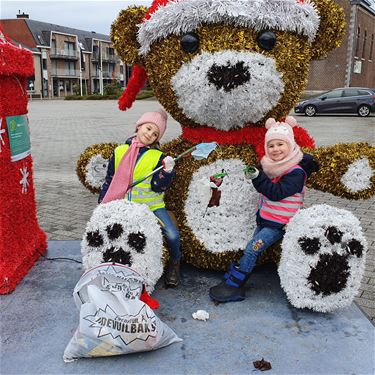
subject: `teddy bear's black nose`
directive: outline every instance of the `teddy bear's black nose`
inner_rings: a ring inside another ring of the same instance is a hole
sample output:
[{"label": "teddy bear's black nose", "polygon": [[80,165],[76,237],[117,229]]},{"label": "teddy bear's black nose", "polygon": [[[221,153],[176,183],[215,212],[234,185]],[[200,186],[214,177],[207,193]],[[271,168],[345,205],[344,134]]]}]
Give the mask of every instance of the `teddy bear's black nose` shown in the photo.
[{"label": "teddy bear's black nose", "polygon": [[345,288],[350,274],[348,259],[347,255],[340,255],[336,253],[332,254],[320,254],[318,262],[314,268],[312,268],[308,278],[310,288],[314,291],[316,295],[321,294],[325,296],[337,293]]},{"label": "teddy bear's black nose", "polygon": [[218,89],[222,89],[227,92],[229,92],[235,88],[242,85],[250,80],[250,73],[247,67],[244,66],[244,62],[238,62],[234,65],[231,65],[229,62],[225,65],[218,66],[214,63],[207,73],[207,77],[210,83],[214,84]]}]

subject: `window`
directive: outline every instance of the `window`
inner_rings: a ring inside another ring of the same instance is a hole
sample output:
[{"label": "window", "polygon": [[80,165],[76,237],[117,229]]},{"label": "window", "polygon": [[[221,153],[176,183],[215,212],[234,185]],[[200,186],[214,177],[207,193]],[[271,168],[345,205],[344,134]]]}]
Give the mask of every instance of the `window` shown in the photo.
[{"label": "window", "polygon": [[357,30],[356,46],[355,52],[355,56],[357,56],[358,58],[359,54],[359,50],[360,36],[360,27],[358,27]]},{"label": "window", "polygon": [[343,90],[335,90],[330,92],[329,92],[324,95],[327,99],[337,98],[342,96]]},{"label": "window", "polygon": [[51,41],[51,47],[52,51],[51,52],[52,54],[56,54],[56,41],[57,40],[53,39]]},{"label": "window", "polygon": [[120,65],[120,74],[123,74],[124,70],[124,66],[122,65]]},{"label": "window", "polygon": [[366,42],[367,40],[367,30],[365,30],[364,35],[363,43],[362,54],[362,59],[365,59]]},{"label": "window", "polygon": [[46,59],[42,59],[42,68],[43,70],[47,70],[47,60]]},{"label": "window", "polygon": [[344,91],[343,96],[345,97],[358,96],[359,94],[358,95],[358,90],[356,89],[347,89],[345,90]]},{"label": "window", "polygon": [[68,56],[75,56],[75,43],[66,41],[64,43],[64,54]]},{"label": "window", "polygon": [[74,76],[75,74],[75,62],[73,61],[68,61],[67,64],[67,75]]},{"label": "window", "polygon": [[114,48],[108,48],[108,52],[110,56],[114,56],[115,52],[114,54]]},{"label": "window", "polygon": [[358,95],[362,96],[367,95],[371,95],[371,93],[365,90],[358,90]]},{"label": "window", "polygon": [[57,64],[56,60],[51,60],[51,73],[56,75],[57,73]]},{"label": "window", "polygon": [[97,45],[94,45],[93,48],[93,57],[94,59],[98,59],[99,57],[99,49]]}]

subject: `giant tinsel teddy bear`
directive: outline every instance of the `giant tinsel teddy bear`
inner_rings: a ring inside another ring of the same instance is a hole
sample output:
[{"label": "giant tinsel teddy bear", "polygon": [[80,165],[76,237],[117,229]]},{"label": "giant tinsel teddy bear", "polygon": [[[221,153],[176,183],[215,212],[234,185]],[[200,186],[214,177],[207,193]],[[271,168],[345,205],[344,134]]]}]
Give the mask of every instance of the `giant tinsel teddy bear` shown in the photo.
[{"label": "giant tinsel teddy bear", "polygon": [[[166,195],[167,207],[175,213],[180,229],[184,259],[191,264],[204,268],[224,270],[231,260],[238,259],[252,234],[257,195],[250,182],[244,178],[243,170],[247,164],[255,164],[264,153],[265,120],[272,117],[278,120],[286,117],[306,86],[310,61],[322,58],[339,45],[345,32],[344,13],[332,0],[154,0],[150,8],[133,6],[122,11],[112,26],[111,39],[123,62],[133,65],[132,76],[124,93],[119,102],[120,109],[125,110],[130,108],[138,92],[148,79],[156,97],[163,106],[182,126],[182,136],[164,145],[163,150],[166,154],[176,156],[199,142],[217,142],[219,146],[207,159],[199,160],[184,158],[177,163],[174,183]],[[344,144],[316,149],[314,141],[304,128],[296,126],[294,130],[296,142],[317,159],[321,169],[308,182],[310,187],[351,199],[361,199],[373,196],[375,189],[375,149],[367,144]],[[114,144],[92,145],[82,154],[76,170],[84,185],[94,192],[99,190],[105,163],[115,148]],[[213,200],[207,182],[215,183],[214,174],[220,178],[220,199]],[[268,252],[274,260],[276,253]]]}]

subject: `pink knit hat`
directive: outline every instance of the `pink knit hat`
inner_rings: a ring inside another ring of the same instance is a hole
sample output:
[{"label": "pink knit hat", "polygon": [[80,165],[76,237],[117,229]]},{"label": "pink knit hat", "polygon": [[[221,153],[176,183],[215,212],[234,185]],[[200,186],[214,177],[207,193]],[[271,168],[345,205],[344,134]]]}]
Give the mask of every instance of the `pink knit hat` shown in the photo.
[{"label": "pink knit hat", "polygon": [[164,110],[160,109],[157,111],[151,112],[147,112],[142,115],[136,123],[136,129],[141,125],[147,123],[152,123],[156,125],[158,127],[159,131],[159,136],[157,140],[158,141],[161,139],[166,129],[167,123],[167,114]]},{"label": "pink knit hat", "polygon": [[265,137],[265,153],[269,158],[267,147],[268,142],[276,139],[285,141],[288,145],[290,154],[294,150],[296,143],[294,138],[293,127],[297,125],[297,121],[291,116],[287,116],[284,122],[276,122],[275,118],[270,118],[266,121],[265,126],[267,130]]}]

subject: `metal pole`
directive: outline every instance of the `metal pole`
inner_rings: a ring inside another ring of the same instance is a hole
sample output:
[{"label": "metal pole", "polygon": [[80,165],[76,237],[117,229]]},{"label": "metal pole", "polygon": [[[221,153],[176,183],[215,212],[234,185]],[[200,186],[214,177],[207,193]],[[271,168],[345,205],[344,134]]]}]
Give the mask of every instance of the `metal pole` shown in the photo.
[{"label": "metal pole", "polygon": [[82,79],[82,50],[80,47],[80,55],[79,59],[80,63],[79,62],[80,70],[80,78],[79,76],[80,84],[80,96],[83,96]]},{"label": "metal pole", "polygon": [[100,53],[100,78],[99,76],[100,82],[100,93],[102,96],[104,92],[103,89],[103,77],[102,66],[103,68],[102,59],[102,43],[103,42],[99,41]]}]

